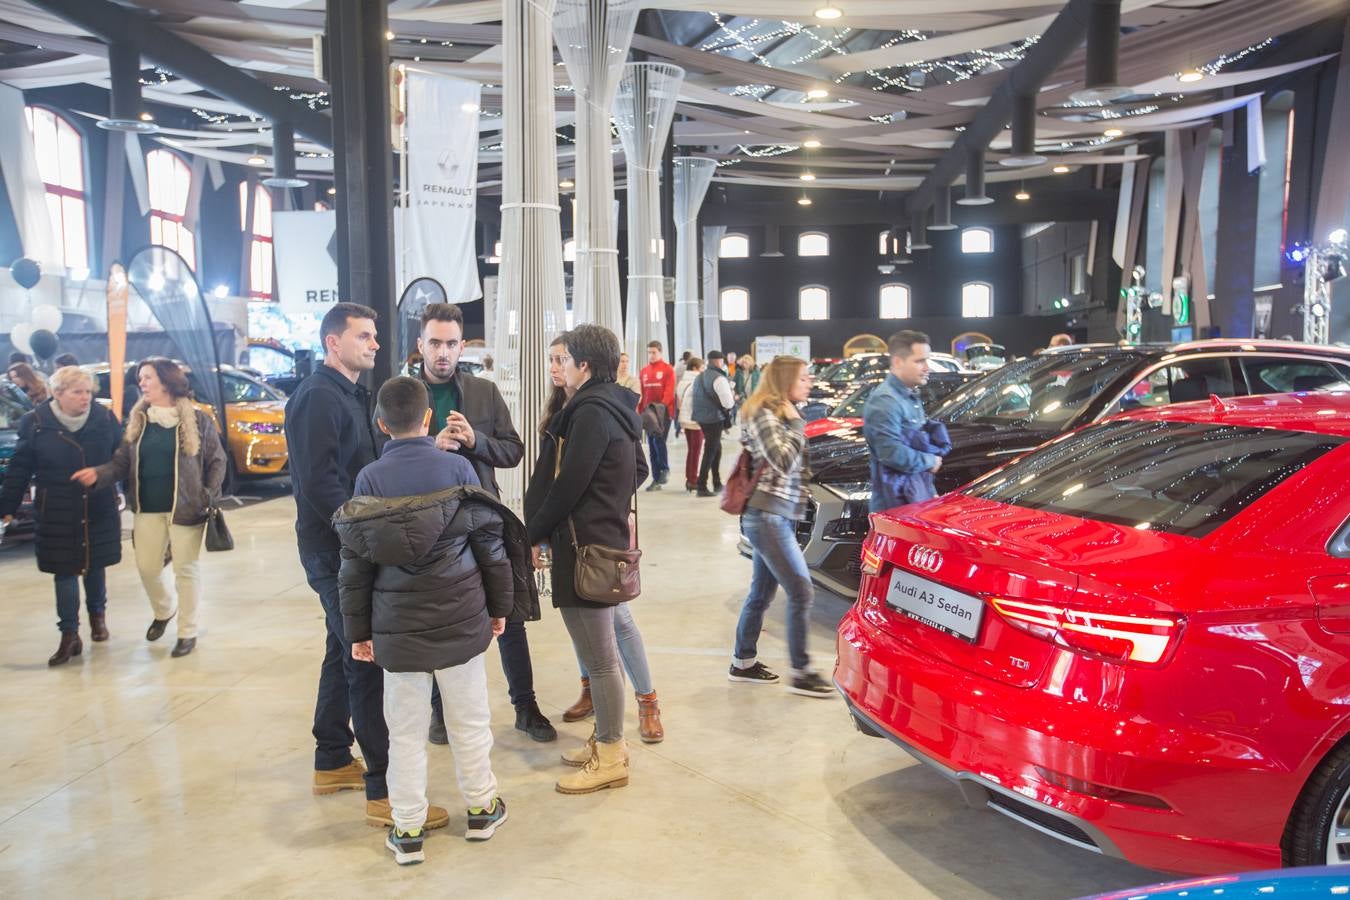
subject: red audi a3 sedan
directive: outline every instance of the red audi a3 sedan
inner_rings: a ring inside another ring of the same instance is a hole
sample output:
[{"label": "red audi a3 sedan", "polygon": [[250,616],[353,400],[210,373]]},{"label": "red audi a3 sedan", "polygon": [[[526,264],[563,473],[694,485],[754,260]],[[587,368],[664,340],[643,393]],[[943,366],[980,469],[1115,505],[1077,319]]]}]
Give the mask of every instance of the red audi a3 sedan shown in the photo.
[{"label": "red audi a3 sedan", "polygon": [[955,781],[965,798],[1077,846],[1159,869],[1205,873],[1350,860],[1350,395],[1294,394],[1186,404],[1106,420],[1056,439],[954,493],[871,517],[859,598],[839,626],[835,681],[861,731],[890,739]]}]

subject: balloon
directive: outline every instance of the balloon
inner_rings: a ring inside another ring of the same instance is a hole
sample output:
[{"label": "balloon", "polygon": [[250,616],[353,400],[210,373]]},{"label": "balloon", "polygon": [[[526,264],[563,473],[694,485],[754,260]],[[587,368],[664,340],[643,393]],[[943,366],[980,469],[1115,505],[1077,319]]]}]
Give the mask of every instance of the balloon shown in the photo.
[{"label": "balloon", "polygon": [[47,360],[54,356],[58,347],[58,339],[53,332],[43,329],[32,331],[29,341],[33,354],[42,360]]},{"label": "balloon", "polygon": [[18,351],[28,355],[33,355],[33,349],[30,343],[30,338],[32,330],[31,326],[26,323],[15,324],[10,333],[10,341]]},{"label": "balloon", "polygon": [[34,329],[39,329],[57,333],[60,329],[63,319],[63,315],[57,306],[49,304],[35,306],[30,317],[30,321]]},{"label": "balloon", "polygon": [[41,270],[38,263],[28,258],[20,258],[11,265],[10,272],[15,282],[25,289],[30,289],[38,283],[41,277]]}]

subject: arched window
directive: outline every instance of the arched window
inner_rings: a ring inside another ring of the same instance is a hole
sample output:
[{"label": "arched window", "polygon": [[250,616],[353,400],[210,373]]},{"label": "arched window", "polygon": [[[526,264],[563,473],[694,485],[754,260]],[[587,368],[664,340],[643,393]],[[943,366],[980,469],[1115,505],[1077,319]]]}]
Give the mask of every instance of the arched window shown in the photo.
[{"label": "arched window", "polygon": [[891,231],[888,229],[880,232],[878,238],[878,253],[882,256],[889,256],[891,252],[892,241],[891,240]]},{"label": "arched window", "polygon": [[968,254],[991,253],[993,249],[993,233],[989,228],[963,228],[961,235],[961,251]]},{"label": "arched window", "polygon": [[184,224],[191,187],[191,170],[179,156],[168,150],[158,149],[150,152],[146,158],[151,209],[150,218],[151,242],[176,251],[195,270],[195,236]]},{"label": "arched window", "polygon": [[904,319],[911,317],[910,290],[905,284],[886,284],[880,288],[880,318],[885,319]]},{"label": "arched window", "polygon": [[829,256],[829,239],[826,234],[817,232],[807,232],[800,235],[798,239],[798,256],[804,257]]},{"label": "arched window", "polygon": [[963,285],[962,292],[962,316],[968,318],[974,318],[989,317],[993,315],[992,306],[993,293],[991,284],[980,282],[971,282]]},{"label": "arched window", "polygon": [[568,238],[563,244],[563,262],[575,262],[576,258],[576,240]]},{"label": "arched window", "polygon": [[247,221],[248,209],[248,181],[240,182],[241,230],[249,246],[249,257],[250,261],[247,297],[269,301],[273,299],[273,261],[272,200],[270,191],[261,184],[254,184],[254,204],[251,224]]},{"label": "arched window", "polygon": [[749,245],[747,236],[742,234],[727,234],[720,239],[718,251],[719,258],[749,258]]},{"label": "arched window", "polygon": [[829,318],[829,293],[827,288],[820,286],[809,286],[801,289],[799,296],[799,318],[803,320],[824,320]]},{"label": "arched window", "polygon": [[89,262],[86,216],[83,139],[79,131],[64,117],[48,109],[30,106],[25,109],[28,124],[34,143],[39,173],[44,185],[46,201],[53,228],[60,243],[64,265],[70,269],[88,272]]},{"label": "arched window", "polygon": [[728,287],[721,290],[719,304],[721,321],[748,321],[748,292],[745,288],[733,287]]}]

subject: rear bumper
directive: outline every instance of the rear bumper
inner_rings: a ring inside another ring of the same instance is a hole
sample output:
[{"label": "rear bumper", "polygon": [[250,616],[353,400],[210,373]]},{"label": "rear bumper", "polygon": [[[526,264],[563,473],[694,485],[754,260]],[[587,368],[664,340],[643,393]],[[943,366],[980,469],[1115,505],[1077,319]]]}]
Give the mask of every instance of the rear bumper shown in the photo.
[{"label": "rear bumper", "polygon": [[[855,605],[839,624],[834,682],[860,726],[886,737],[957,783],[968,803],[991,808],[1059,840],[1154,869],[1203,874],[1280,866],[1280,832],[1300,786],[1292,773],[1260,768],[1238,745],[1225,746],[1206,730],[1188,731],[1185,721],[1153,722],[1115,710],[1088,708],[1037,688],[1018,688],[960,669],[914,650],[869,622]],[[1047,779],[1046,770],[1086,782],[1159,797],[1169,808],[1156,808],[1071,790]],[[1187,754],[1190,746],[1208,746],[1204,753]]]}]

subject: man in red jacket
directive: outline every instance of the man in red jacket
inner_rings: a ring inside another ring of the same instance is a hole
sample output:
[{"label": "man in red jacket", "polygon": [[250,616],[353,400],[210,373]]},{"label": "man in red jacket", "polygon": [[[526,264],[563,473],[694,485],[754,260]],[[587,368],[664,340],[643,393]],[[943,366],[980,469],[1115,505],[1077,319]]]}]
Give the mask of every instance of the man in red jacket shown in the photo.
[{"label": "man in red jacket", "polygon": [[641,397],[639,411],[645,413],[650,409],[654,414],[659,427],[657,431],[648,431],[649,452],[652,481],[647,490],[659,490],[668,479],[669,469],[668,453],[666,442],[675,410],[675,376],[673,367],[664,360],[662,343],[658,341],[653,341],[648,344],[647,350],[649,363],[640,371]]}]

